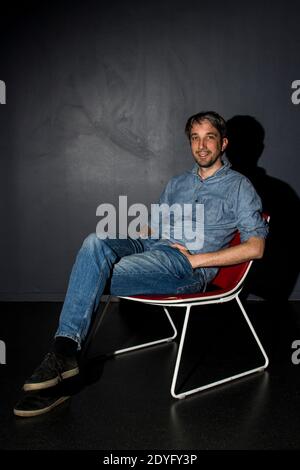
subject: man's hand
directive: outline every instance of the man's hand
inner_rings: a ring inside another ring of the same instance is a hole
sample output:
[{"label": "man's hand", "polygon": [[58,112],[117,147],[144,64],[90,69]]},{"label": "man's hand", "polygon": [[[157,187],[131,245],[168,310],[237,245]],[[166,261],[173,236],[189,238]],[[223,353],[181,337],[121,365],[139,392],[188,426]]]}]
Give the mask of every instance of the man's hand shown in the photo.
[{"label": "man's hand", "polygon": [[178,243],[173,243],[171,246],[180,250],[188,259],[194,270],[197,266],[197,263],[195,259],[195,255],[191,254],[185,246]]},{"label": "man's hand", "polygon": [[147,225],[145,225],[140,229],[139,236],[142,238],[146,238],[150,237],[153,233],[152,229]]},{"label": "man's hand", "polygon": [[205,253],[191,254],[186,247],[178,243],[171,244],[171,246],[180,250],[188,259],[194,269],[200,267],[218,267],[232,265],[255,259],[259,259],[262,258],[264,252],[265,242],[264,238],[252,237],[246,241],[235,246],[228,247],[218,251]]}]

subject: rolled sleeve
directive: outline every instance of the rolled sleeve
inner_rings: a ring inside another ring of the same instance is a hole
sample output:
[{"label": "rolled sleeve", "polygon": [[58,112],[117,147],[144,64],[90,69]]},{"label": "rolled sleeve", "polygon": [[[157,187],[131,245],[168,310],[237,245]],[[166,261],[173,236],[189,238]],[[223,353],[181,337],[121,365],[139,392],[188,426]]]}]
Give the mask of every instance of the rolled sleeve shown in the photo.
[{"label": "rolled sleeve", "polygon": [[251,182],[246,177],[241,180],[238,193],[237,208],[237,226],[240,233],[241,242],[245,242],[252,237],[266,238],[268,234],[268,224],[262,217],[262,202]]}]

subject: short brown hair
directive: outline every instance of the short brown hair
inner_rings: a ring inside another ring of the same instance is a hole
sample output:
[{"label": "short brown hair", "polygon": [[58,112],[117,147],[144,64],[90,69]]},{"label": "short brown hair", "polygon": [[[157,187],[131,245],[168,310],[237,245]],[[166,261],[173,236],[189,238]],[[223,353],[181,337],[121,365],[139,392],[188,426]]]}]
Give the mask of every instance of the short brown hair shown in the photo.
[{"label": "short brown hair", "polygon": [[208,111],[204,112],[200,112],[196,114],[191,116],[188,120],[185,127],[185,132],[188,138],[189,139],[190,139],[190,135],[191,129],[193,125],[195,122],[200,123],[204,121],[204,120],[208,120],[219,132],[221,136],[222,139],[227,136],[227,133],[226,122],[223,117],[219,115],[219,114],[213,111]]}]

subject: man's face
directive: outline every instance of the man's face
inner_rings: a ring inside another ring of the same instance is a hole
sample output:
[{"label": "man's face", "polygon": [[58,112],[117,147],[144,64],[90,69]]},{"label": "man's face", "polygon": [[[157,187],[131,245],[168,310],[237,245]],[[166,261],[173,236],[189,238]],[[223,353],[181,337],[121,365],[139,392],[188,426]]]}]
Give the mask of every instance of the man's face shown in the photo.
[{"label": "man's face", "polygon": [[221,136],[219,132],[209,121],[205,119],[200,123],[194,123],[191,129],[190,136],[190,141],[192,153],[195,160],[198,164],[200,168],[211,168],[215,166],[216,169],[221,166],[221,156],[226,147],[228,142],[226,138],[221,139]]}]

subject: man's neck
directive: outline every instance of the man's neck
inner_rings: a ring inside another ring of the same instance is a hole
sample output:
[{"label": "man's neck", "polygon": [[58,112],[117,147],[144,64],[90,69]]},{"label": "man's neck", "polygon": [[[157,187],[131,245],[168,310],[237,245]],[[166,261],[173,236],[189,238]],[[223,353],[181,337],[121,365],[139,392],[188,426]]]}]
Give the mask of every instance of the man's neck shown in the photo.
[{"label": "man's neck", "polygon": [[199,167],[198,174],[203,180],[208,178],[208,177],[212,176],[223,166],[223,162],[222,161],[218,161],[211,167],[207,168]]}]

